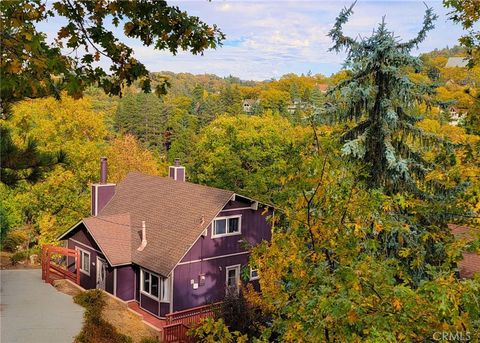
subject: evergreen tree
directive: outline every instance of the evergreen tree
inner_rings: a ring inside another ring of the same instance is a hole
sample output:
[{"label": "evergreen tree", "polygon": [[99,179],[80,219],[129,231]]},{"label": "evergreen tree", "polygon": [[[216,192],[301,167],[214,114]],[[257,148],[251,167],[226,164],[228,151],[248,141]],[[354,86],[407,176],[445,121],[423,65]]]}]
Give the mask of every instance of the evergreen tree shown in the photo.
[{"label": "evergreen tree", "polygon": [[353,12],[353,6],[342,10],[329,34],[335,45],[330,49],[338,52],[345,48],[348,55],[344,64],[352,73],[329,92],[340,93],[343,101],[335,108],[335,120],[342,122],[353,121],[356,125],[344,134],[343,153],[362,161],[369,166],[367,178],[369,186],[373,188],[386,187],[392,190],[414,186],[415,180],[424,176],[427,170],[426,163],[412,142],[433,142],[437,138],[424,132],[414,125],[420,118],[416,110],[419,105],[431,91],[430,86],[416,84],[407,77],[407,69],[412,68],[417,71],[421,69],[421,60],[410,55],[410,51],[426,38],[426,33],[434,27],[433,22],[437,17],[431,8],[427,8],[422,28],[414,39],[401,43],[394,34],[388,30],[383,20],[369,38],[354,39],[343,34],[343,26]]},{"label": "evergreen tree", "polygon": [[159,149],[161,146],[165,123],[167,119],[164,107],[161,100],[156,95],[152,94],[139,93],[137,94],[130,94],[126,96],[119,101],[117,110],[114,121],[115,129],[122,132],[129,133],[133,135],[148,148]]}]

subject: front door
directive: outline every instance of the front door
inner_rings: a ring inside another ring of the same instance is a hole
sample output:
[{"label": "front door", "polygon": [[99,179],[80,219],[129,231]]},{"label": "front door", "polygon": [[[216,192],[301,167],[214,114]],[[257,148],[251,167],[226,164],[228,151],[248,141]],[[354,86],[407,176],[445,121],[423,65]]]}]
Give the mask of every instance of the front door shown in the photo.
[{"label": "front door", "polygon": [[97,277],[96,288],[102,289],[105,290],[106,280],[106,275],[107,265],[106,261],[98,257],[97,258]]},{"label": "front door", "polygon": [[240,265],[233,265],[235,266],[230,266],[226,267],[226,291],[227,293],[232,292],[238,293],[239,286],[240,282]]}]

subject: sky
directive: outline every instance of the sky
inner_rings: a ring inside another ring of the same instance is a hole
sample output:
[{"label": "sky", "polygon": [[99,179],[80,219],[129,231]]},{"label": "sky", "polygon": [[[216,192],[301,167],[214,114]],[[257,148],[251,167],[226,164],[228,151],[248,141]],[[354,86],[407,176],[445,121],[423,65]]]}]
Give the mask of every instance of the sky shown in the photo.
[{"label": "sky", "polygon": [[[332,44],[327,35],[341,9],[345,6],[349,6],[352,2],[338,1],[248,1],[192,0],[188,1],[168,1],[193,15],[197,16],[209,24],[215,24],[227,35],[223,45],[215,50],[207,50],[203,56],[182,52],[174,56],[170,53],[143,46],[139,41],[122,38],[134,49],[135,55],[151,71],[189,72],[196,74],[208,73],[223,76],[233,75],[245,80],[263,80],[280,77],[288,73],[320,73],[328,76],[340,70],[346,55],[327,51]],[[414,0],[394,1],[370,1],[358,0],[354,8],[354,13],[345,27],[345,33],[353,37],[369,35],[384,16],[388,26],[400,39],[407,40],[414,37],[421,27],[426,5],[421,1]],[[439,17],[427,38],[413,53],[416,54],[455,45],[462,33],[461,27],[447,19],[448,10],[443,7],[441,1],[426,1],[427,5],[433,7],[434,11]],[[51,37],[54,25],[48,25],[44,28]]]}]

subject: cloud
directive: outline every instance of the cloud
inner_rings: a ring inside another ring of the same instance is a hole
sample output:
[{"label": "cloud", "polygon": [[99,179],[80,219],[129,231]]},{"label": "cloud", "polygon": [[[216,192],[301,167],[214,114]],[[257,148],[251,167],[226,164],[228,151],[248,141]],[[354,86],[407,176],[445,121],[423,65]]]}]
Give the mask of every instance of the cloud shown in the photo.
[{"label": "cloud", "polygon": [[[214,73],[222,76],[233,75],[246,79],[262,80],[280,76],[288,72],[304,73],[308,72],[329,74],[340,69],[345,55],[327,51],[332,44],[328,34],[340,10],[352,2],[336,1],[217,1],[208,2],[202,1],[179,1],[171,3],[211,24],[217,24],[227,36],[223,46],[215,50],[206,51],[203,56],[182,52],[175,56],[143,46],[137,41],[126,39],[127,43],[134,47],[135,54],[151,71],[170,70],[175,72]],[[425,7],[421,1],[358,1],[354,9],[354,14],[345,26],[345,32],[353,37],[368,36],[381,20],[384,15],[389,28],[404,40],[412,38],[421,27]],[[461,34],[461,29],[447,20],[447,11],[439,1],[428,2],[440,16],[436,29],[431,32],[417,53],[454,45]]]}]

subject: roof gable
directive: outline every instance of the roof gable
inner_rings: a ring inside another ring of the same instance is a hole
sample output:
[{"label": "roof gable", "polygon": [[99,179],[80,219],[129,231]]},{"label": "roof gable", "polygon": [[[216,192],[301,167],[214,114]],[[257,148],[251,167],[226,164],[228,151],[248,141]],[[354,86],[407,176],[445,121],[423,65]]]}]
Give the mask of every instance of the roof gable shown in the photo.
[{"label": "roof gable", "polygon": [[[132,172],[118,185],[114,197],[99,214],[99,218],[128,213],[130,217],[130,245],[131,261],[142,266],[165,276],[169,274],[176,264],[204,230],[234,195],[233,192],[186,182],[176,181],[170,178],[151,176],[136,172]],[[147,245],[141,252],[137,250],[141,243],[141,233],[142,221],[145,221]]]}]

